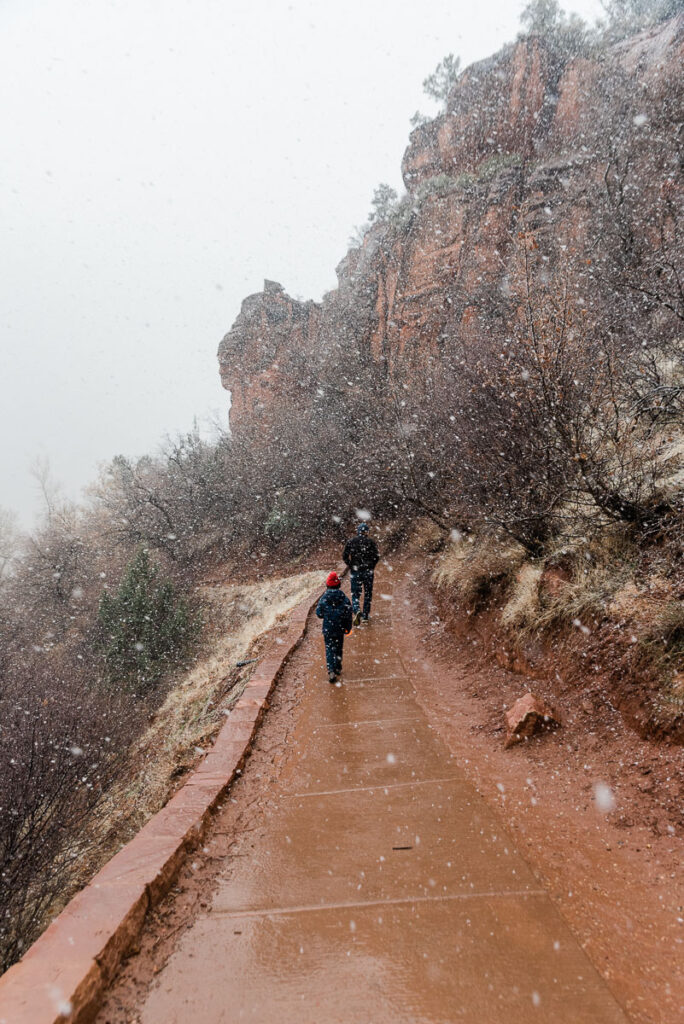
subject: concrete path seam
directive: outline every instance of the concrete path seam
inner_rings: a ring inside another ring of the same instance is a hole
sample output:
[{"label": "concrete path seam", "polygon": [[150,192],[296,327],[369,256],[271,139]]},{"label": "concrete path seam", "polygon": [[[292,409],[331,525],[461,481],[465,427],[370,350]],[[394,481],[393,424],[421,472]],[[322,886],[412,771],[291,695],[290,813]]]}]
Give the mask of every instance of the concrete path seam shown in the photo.
[{"label": "concrete path seam", "polygon": [[395,681],[401,679],[408,680],[411,678],[407,675],[401,674],[396,674],[392,675],[380,676],[358,677],[348,678],[345,676],[343,681],[345,686],[351,686],[357,684],[373,683],[381,681],[391,680]]},{"label": "concrete path seam", "polygon": [[382,719],[371,719],[341,723],[327,723],[316,726],[316,732],[323,729],[330,729],[355,728],[366,725],[390,725],[396,723],[401,723],[419,721],[425,720],[422,716],[415,715],[413,716],[397,717]]},{"label": "concrete path seam", "polygon": [[398,783],[376,784],[364,786],[350,787],[324,791],[309,791],[293,794],[291,798],[310,798],[323,796],[365,792],[383,792],[387,790],[436,784],[457,782],[465,785],[462,776],[454,776],[445,778],[414,780]]},{"label": "concrete path seam", "polygon": [[391,906],[486,899],[541,897],[548,898],[548,893],[544,890],[529,890],[491,891],[454,894],[443,896],[425,896],[401,897],[362,901],[341,902],[298,906],[236,911],[227,911],[215,910],[213,915],[224,919],[253,918],[289,915],[335,910],[361,909],[383,906]]}]

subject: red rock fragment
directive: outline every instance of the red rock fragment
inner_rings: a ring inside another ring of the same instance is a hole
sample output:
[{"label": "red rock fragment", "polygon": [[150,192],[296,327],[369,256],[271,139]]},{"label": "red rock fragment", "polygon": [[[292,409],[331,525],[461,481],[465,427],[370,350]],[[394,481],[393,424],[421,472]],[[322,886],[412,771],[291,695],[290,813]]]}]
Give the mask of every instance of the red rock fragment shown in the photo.
[{"label": "red rock fragment", "polygon": [[516,701],[514,705],[505,713],[506,729],[505,748],[508,748],[523,740],[528,739],[537,733],[558,728],[562,724],[550,706],[529,692]]}]

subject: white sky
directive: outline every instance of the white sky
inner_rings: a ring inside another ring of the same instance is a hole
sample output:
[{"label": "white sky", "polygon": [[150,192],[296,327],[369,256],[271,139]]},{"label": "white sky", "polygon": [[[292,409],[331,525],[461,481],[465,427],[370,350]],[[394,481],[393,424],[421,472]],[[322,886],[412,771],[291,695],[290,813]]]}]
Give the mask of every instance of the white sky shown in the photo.
[{"label": "white sky", "polygon": [[[433,113],[421,82],[447,52],[459,54],[464,65],[492,53],[515,36],[524,0],[394,0],[74,0],[0,0],[0,505],[15,509],[27,524],[40,503],[29,468],[36,457],[48,457],[55,475],[72,497],[96,475],[98,464],[120,452],[136,456],[154,450],[164,434],[190,429],[194,416],[226,415],[229,400],[220,387],[215,354],[245,295],[261,289],[264,277],[279,280],[292,295],[316,298],[335,285],[334,267],[344,254],[352,227],[365,221],[374,187],[382,180],[401,188],[400,164],[415,109]],[[598,0],[567,0],[564,6],[591,19],[600,12]]]}]

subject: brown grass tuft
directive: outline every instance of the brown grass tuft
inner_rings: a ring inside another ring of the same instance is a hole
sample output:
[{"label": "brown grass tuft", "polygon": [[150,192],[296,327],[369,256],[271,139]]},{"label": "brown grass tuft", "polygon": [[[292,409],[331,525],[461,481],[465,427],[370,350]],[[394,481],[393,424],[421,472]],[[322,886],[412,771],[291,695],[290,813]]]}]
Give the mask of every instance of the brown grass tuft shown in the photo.
[{"label": "brown grass tuft", "polygon": [[434,554],[444,549],[447,539],[447,533],[429,518],[419,519],[411,532],[407,547],[411,554]]},{"label": "brown grass tuft", "polygon": [[537,564],[525,563],[519,568],[512,586],[509,597],[501,612],[501,620],[505,627],[523,629],[533,626],[538,619],[540,612],[540,596],[539,587],[544,569]]},{"label": "brown grass tuft", "polygon": [[450,544],[432,575],[432,579],[437,589],[473,610],[481,608],[495,591],[504,593],[511,584],[524,560],[524,549],[519,545],[508,544],[487,536],[478,542],[464,539]]}]

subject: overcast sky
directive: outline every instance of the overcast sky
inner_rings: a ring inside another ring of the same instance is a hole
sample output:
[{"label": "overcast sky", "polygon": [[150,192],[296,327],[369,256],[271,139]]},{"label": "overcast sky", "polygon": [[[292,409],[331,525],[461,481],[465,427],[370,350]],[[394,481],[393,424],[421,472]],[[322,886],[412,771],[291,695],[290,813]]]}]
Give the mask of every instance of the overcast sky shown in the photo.
[{"label": "overcast sky", "polygon": [[[0,0],[0,505],[16,510],[27,525],[38,507],[37,489],[29,470],[36,457],[49,458],[54,475],[74,498],[112,455],[154,452],[164,434],[191,429],[194,417],[227,416],[228,400],[219,383],[215,349],[237,314],[243,296],[261,289],[264,277],[279,280],[291,294],[316,299],[335,285],[334,270],[354,226],[365,221],[374,187],[383,180],[401,189],[400,164],[414,110],[435,113],[422,91],[422,80],[452,50],[467,64],[490,54],[515,36],[523,0],[420,0],[137,0]],[[591,19],[599,13],[598,0],[568,0],[565,6]]]}]

